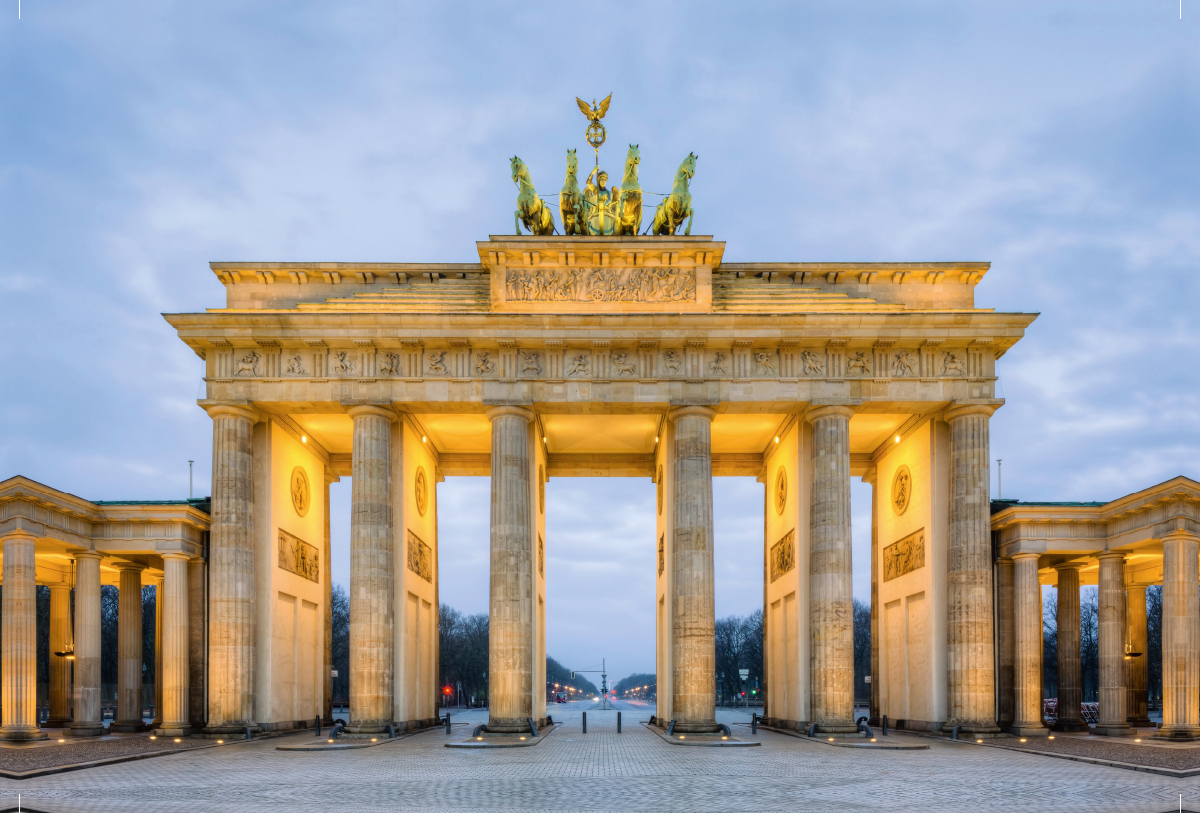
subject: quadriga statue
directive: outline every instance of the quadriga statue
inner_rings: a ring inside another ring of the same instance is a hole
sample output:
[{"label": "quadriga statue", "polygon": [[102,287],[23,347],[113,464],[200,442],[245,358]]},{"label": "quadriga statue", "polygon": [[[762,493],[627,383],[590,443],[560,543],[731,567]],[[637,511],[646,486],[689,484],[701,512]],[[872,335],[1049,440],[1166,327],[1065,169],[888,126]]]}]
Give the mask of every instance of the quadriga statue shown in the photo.
[{"label": "quadriga statue", "polygon": [[694,215],[688,181],[694,176],[698,156],[690,152],[676,172],[672,192],[658,204],[652,223],[647,233],[653,235],[675,235],[685,217],[688,221],[684,234],[689,235]]},{"label": "quadriga statue", "polygon": [[511,158],[512,179],[519,188],[515,218],[516,234],[521,235],[522,222],[531,234],[541,236],[554,234],[556,230],[552,212],[537,194],[528,169],[518,156]]}]

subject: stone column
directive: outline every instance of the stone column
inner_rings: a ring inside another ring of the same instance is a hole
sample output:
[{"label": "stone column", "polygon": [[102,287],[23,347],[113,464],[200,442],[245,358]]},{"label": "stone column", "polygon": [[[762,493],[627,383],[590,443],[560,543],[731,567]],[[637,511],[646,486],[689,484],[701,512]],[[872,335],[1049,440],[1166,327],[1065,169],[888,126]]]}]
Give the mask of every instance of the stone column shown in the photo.
[{"label": "stone column", "polygon": [[1088,730],[1089,725],[1083,720],[1081,706],[1082,698],[1081,635],[1079,580],[1080,563],[1068,563],[1058,566],[1057,613],[1058,715],[1054,730],[1067,732]]},{"label": "stone column", "polygon": [[1125,625],[1124,553],[1106,552],[1097,556],[1099,564],[1098,617],[1099,698],[1099,722],[1093,729],[1094,733],[1112,736],[1132,736],[1137,733],[1127,723],[1126,703],[1127,699],[1125,652]]},{"label": "stone column", "polygon": [[881,501],[877,469],[872,468],[862,480],[872,486],[871,537],[871,568],[870,667],[871,683],[869,687],[869,725],[878,725],[881,717],[879,697],[880,676],[879,641],[879,557],[878,531],[879,519],[878,512]]},{"label": "stone column", "polygon": [[148,729],[143,721],[142,672],[143,660],[142,589],[141,576],[144,566],[136,563],[118,563],[119,578],[118,633],[118,667],[117,718],[109,727],[110,732],[139,732]]},{"label": "stone column", "polygon": [[163,711],[164,700],[163,695],[164,684],[163,680],[164,670],[163,653],[164,611],[164,578],[160,576],[153,576],[155,587],[155,668],[154,691],[154,717],[149,726],[153,729],[158,729],[164,721]]},{"label": "stone column", "polygon": [[45,724],[47,728],[67,727],[71,722],[70,703],[72,685],[71,668],[73,662],[54,653],[65,651],[71,642],[70,587],[67,583],[50,584],[49,675],[49,715]]},{"label": "stone column", "polygon": [[188,736],[192,731],[189,721],[189,680],[188,555],[180,553],[163,553],[164,575],[160,595],[162,626],[162,675],[161,679],[162,709],[162,721],[157,730],[158,735],[177,737]]},{"label": "stone column", "polygon": [[333,667],[332,644],[332,586],[331,563],[330,486],[334,482],[338,482],[340,478],[330,474],[327,469],[324,478],[323,500],[324,512],[324,549],[322,571],[324,603],[324,685],[322,723],[328,725],[333,725],[333,682],[332,673]]},{"label": "stone column", "polygon": [[989,420],[995,409],[991,405],[975,404],[951,407],[944,415],[950,429],[950,534],[947,566],[948,600],[948,671],[946,732],[960,725],[963,733],[977,738],[1000,733],[995,721],[992,567],[990,508]]},{"label": "stone column", "polygon": [[533,659],[534,565],[532,549],[533,515],[530,486],[531,473],[529,426],[535,415],[531,410],[515,406],[497,406],[486,411],[492,427],[491,464],[490,599],[488,692],[489,700],[488,731],[511,732],[527,730],[527,718],[532,716]]},{"label": "stone column", "polygon": [[246,727],[258,730],[254,712],[255,610],[256,601],[253,500],[253,426],[258,416],[254,410],[238,405],[217,405],[206,408],[213,421],[213,463],[212,522],[210,531],[208,724],[204,730],[206,736],[221,737],[240,732]]},{"label": "stone column", "polygon": [[101,601],[100,554],[90,551],[76,553],[75,623],[74,630],[74,713],[72,726],[64,731],[65,735],[73,737],[99,736],[106,733],[101,718],[100,692],[101,624]]},{"label": "stone column", "polygon": [[1038,576],[1038,553],[1019,553],[1014,556],[1014,602],[1015,656],[1014,681],[1014,721],[1009,733],[1019,736],[1043,736],[1048,734],[1042,719],[1042,673],[1043,650],[1041,591]]},{"label": "stone column", "polygon": [[1126,621],[1127,627],[1126,638],[1132,653],[1140,653],[1127,662],[1127,721],[1131,727],[1148,727],[1152,725],[1148,715],[1148,647],[1146,593],[1146,584],[1132,584],[1126,586]]},{"label": "stone column", "polygon": [[998,725],[1005,730],[1011,727],[1015,719],[1015,678],[1016,644],[1014,598],[1014,561],[1005,557],[996,560],[998,610],[997,617],[998,683]]},{"label": "stone column", "polygon": [[1162,656],[1163,696],[1163,722],[1155,738],[1183,741],[1200,740],[1200,537],[1184,531],[1176,531],[1163,535]]},{"label": "stone column", "polygon": [[350,627],[350,721],[347,731],[354,734],[370,734],[383,732],[393,717],[393,641],[394,621],[393,598],[393,522],[391,498],[391,427],[396,415],[383,407],[359,405],[347,410],[353,421]]},{"label": "stone column", "polygon": [[683,406],[671,410],[668,417],[673,423],[673,547],[670,565],[673,569],[672,622],[672,701],[677,733],[713,732],[718,730],[715,718],[715,626],[711,438],[711,423],[716,411],[706,406]]},{"label": "stone column", "polygon": [[205,611],[207,606],[207,564],[204,559],[198,557],[189,560],[187,566],[188,662],[188,720],[193,730],[200,730],[205,726],[207,708],[205,687],[207,670],[206,649]]},{"label": "stone column", "polygon": [[48,736],[38,728],[36,702],[37,687],[35,537],[24,533],[16,533],[3,538],[3,588],[0,612],[0,704],[3,725],[0,729],[0,740],[19,741],[44,739]]},{"label": "stone column", "polygon": [[854,411],[848,406],[822,406],[810,411],[806,417],[812,426],[812,465],[810,523],[810,640],[811,722],[817,723],[819,732],[829,734],[856,734],[853,714],[853,620],[851,564],[849,421]]}]

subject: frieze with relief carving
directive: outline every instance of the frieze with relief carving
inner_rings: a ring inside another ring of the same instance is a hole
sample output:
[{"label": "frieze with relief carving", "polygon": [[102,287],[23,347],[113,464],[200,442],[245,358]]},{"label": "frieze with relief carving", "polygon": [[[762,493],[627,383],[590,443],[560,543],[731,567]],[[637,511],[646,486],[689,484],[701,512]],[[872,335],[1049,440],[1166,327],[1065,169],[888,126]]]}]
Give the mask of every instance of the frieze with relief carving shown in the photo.
[{"label": "frieze with relief carving", "polygon": [[795,539],[795,532],[793,528],[771,547],[770,554],[770,579],[772,583],[795,567],[796,562]]},{"label": "frieze with relief carving", "polygon": [[665,267],[635,267],[631,268],[542,268],[530,269],[508,268],[506,274],[507,302],[632,302],[658,303],[695,301],[697,294],[695,270]]},{"label": "frieze with relief carving", "polygon": [[407,568],[424,580],[431,583],[433,578],[432,553],[432,548],[409,529],[407,536]]},{"label": "frieze with relief carving", "polygon": [[884,580],[886,582],[915,571],[925,566],[925,539],[924,528],[884,548],[883,552]]},{"label": "frieze with relief carving", "polygon": [[282,569],[314,582],[320,582],[320,553],[316,547],[281,529],[278,538],[278,566]]}]

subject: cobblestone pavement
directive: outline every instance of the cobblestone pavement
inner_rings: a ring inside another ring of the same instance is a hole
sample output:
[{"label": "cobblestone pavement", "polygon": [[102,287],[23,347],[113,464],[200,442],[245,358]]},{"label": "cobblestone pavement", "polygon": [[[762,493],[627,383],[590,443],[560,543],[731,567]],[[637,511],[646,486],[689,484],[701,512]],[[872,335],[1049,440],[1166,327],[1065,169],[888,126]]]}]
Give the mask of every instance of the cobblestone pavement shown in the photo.
[{"label": "cobblestone pavement", "polygon": [[[82,811],[173,811],[284,811],[575,811],[793,811],[1120,811],[1158,813],[1177,809],[1182,792],[1184,809],[1200,809],[1200,779],[1182,780],[1004,750],[928,740],[931,750],[870,752],[839,748],[761,731],[761,749],[684,748],[668,744],[637,723],[649,717],[651,707],[622,704],[624,733],[616,734],[615,712],[597,711],[590,702],[553,706],[551,713],[565,724],[538,747],[471,752],[445,748],[444,728],[374,748],[337,753],[279,752],[274,747],[293,738],[247,743],[21,781],[0,780],[0,810],[14,804],[19,790],[25,806],[50,813]],[[486,711],[456,713],[454,739],[468,735],[470,725],[486,720]],[[723,723],[744,723],[749,715],[742,711],[719,713]],[[580,712],[588,710],[588,735],[580,732]],[[737,736],[750,736],[748,726],[734,729]]]}]

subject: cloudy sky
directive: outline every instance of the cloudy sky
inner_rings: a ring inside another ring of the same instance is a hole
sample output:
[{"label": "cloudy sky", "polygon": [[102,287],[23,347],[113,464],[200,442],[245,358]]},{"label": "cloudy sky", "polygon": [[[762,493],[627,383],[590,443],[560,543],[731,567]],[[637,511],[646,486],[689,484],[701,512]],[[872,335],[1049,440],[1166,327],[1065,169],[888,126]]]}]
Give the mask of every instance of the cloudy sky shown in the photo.
[{"label": "cloudy sky", "polygon": [[[1006,405],[992,421],[992,457],[1004,459],[1004,496],[1048,500],[1107,500],[1182,473],[1200,480],[1198,370],[1200,3],[1174,0],[953,2],[565,3],[55,2],[3,0],[0,14],[0,479],[19,473],[94,500],[185,497],[188,459],[196,460],[197,493],[208,493],[211,423],[195,405],[203,366],[158,315],[223,305],[223,289],[207,267],[209,260],[472,261],[475,240],[511,229],[514,193],[507,158],[520,154],[543,193],[561,186],[565,148],[583,146],[583,123],[573,97],[615,95],[607,122],[611,145],[638,142],[645,188],[663,187],[688,151],[698,152],[695,231],[724,239],[730,261],[987,260],[994,266],[976,292],[979,306],[1042,313],[1023,341],[999,362]],[[548,485],[549,651],[576,669],[606,658],[616,675],[653,668],[653,486],[646,480],[561,480]],[[487,608],[487,479],[451,479],[440,486],[443,600],[466,612]],[[742,479],[716,482],[718,615],[747,613],[761,604],[761,486]],[[349,483],[335,485],[335,579],[348,581]],[[865,597],[868,488],[855,487],[856,593]]]}]

